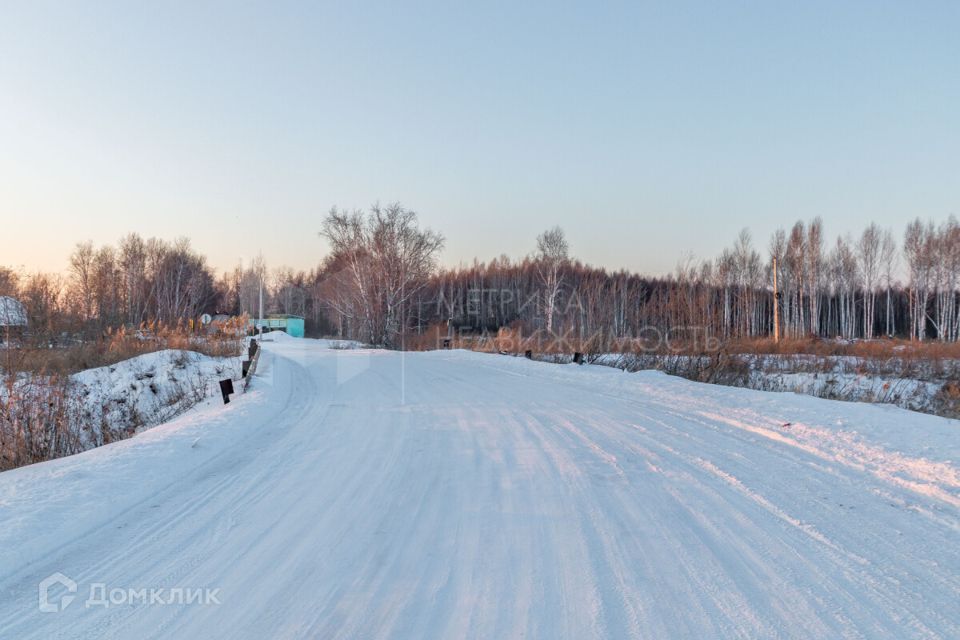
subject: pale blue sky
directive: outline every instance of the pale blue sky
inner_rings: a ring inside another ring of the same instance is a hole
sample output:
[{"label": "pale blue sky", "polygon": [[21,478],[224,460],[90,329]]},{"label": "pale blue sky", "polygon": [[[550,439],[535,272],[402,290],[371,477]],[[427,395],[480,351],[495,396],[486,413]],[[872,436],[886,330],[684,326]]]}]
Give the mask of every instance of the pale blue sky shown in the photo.
[{"label": "pale blue sky", "polygon": [[712,257],[746,225],[763,247],[772,229],[820,214],[829,234],[858,230],[871,220],[900,231],[908,218],[960,214],[960,2],[859,2],[467,3],[1,2],[0,7],[0,264],[58,271],[75,241],[113,242],[129,231],[170,238],[184,234],[221,269],[262,252],[270,264],[309,268],[326,252],[316,233],[329,206],[364,207],[375,201],[401,201],[449,239],[443,258],[447,264],[531,251],[537,232],[556,223],[567,229],[574,254],[591,263],[652,273],[670,271],[683,253]]}]

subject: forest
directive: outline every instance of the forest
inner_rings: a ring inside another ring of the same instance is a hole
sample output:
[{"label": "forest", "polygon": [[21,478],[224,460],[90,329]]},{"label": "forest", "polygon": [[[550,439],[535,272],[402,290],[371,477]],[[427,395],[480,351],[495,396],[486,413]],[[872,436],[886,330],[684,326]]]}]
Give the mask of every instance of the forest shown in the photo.
[{"label": "forest", "polygon": [[954,342],[960,337],[960,225],[953,216],[939,223],[917,219],[907,225],[901,238],[873,223],[856,236],[845,235],[828,241],[820,218],[779,230],[760,247],[745,228],[714,259],[682,259],[672,274],[650,276],[585,264],[572,254],[566,233],[556,226],[532,240],[530,254],[514,258],[506,256],[449,267],[442,264],[443,235],[420,226],[416,213],[396,203],[363,211],[333,208],[316,226],[330,251],[309,271],[267,265],[260,257],[218,275],[186,238],[169,241],[131,233],[112,245],[76,244],[66,273],[24,273],[0,266],[0,294],[19,299],[27,309],[30,326],[23,339],[35,344],[94,338],[121,327],[134,328],[146,324],[183,325],[205,313],[257,317],[262,286],[266,312],[305,316],[308,335],[348,338],[392,348],[430,346],[422,335],[480,335],[508,328],[528,334],[559,336],[608,349],[625,340],[661,341],[668,338],[725,340],[768,337],[774,332],[774,274],[781,334],[787,338],[873,339],[883,337]]}]

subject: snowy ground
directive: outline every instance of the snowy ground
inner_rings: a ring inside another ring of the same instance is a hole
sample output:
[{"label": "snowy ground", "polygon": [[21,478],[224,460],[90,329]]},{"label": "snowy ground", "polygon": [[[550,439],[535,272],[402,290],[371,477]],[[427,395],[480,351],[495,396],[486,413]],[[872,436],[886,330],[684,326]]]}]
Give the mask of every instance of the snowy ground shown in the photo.
[{"label": "snowy ground", "polygon": [[168,349],[138,356],[112,365],[86,370],[71,376],[73,391],[83,402],[85,422],[97,429],[102,421],[115,426],[142,428],[154,426],[182,413],[202,399],[219,394],[218,380],[228,378],[239,380],[241,376],[240,358],[213,358],[196,352]]},{"label": "snowy ground", "polygon": [[704,356],[668,355],[642,355],[615,353],[604,353],[595,358],[596,363],[631,370],[656,369],[693,379],[704,380],[703,374],[710,374],[717,383],[745,387],[756,390],[800,393],[828,399],[890,404],[915,411],[956,418],[960,408],[948,385],[960,378],[960,361],[948,359],[940,360],[935,364],[915,359],[906,360],[899,358],[878,359],[847,356],[781,355],[735,354],[719,370],[712,358]]},{"label": "snowy ground", "polygon": [[[229,377],[238,382],[241,378],[241,359],[237,357],[216,358],[190,351],[166,349],[141,355],[106,366],[85,370],[71,375],[69,383],[71,427],[75,432],[80,450],[92,448],[170,420],[206,398],[220,395],[218,381]],[[60,391],[46,384],[46,378],[19,374],[16,384],[21,393],[37,402],[47,403],[50,394]],[[0,384],[0,397],[6,397],[8,389]],[[104,433],[104,426],[109,427],[109,433]]]},{"label": "snowy ground", "polygon": [[[654,372],[630,374],[606,367],[543,364],[517,358],[456,351],[413,354],[331,349],[323,342],[279,340],[267,342],[252,390],[224,408],[210,401],[176,420],[121,442],[65,459],[0,473],[0,638],[680,638],[958,638],[960,630],[960,424],[899,409],[693,383]],[[48,593],[51,602],[76,595],[62,612],[38,611],[38,583],[57,571],[76,582],[75,595],[59,584]],[[110,606],[87,606],[92,585],[101,585]],[[213,598],[181,603],[173,594],[198,593],[214,589]]]}]

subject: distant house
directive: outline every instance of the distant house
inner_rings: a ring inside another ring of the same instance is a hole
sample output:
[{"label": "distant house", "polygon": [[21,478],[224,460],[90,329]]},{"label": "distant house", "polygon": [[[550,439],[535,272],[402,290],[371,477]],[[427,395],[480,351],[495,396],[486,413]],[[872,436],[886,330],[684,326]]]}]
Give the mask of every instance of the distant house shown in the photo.
[{"label": "distant house", "polygon": [[10,297],[4,296],[0,296],[0,342],[7,343],[14,337],[21,337],[27,326],[28,322],[28,317],[25,307],[18,301]]},{"label": "distant house", "polygon": [[289,314],[270,314],[264,320],[254,319],[250,319],[249,323],[251,327],[257,330],[262,326],[264,331],[279,330],[283,331],[293,337],[304,337],[305,333],[305,321],[303,317]]}]

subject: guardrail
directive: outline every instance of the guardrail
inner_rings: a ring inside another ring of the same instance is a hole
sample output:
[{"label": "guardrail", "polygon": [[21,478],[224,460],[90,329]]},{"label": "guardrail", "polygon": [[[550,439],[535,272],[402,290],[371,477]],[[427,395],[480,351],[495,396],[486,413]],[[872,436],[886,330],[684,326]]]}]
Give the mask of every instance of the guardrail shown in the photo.
[{"label": "guardrail", "polygon": [[252,339],[248,350],[249,364],[246,368],[246,372],[243,378],[243,392],[245,393],[251,383],[252,378],[255,374],[261,351],[261,348],[257,340]]}]

